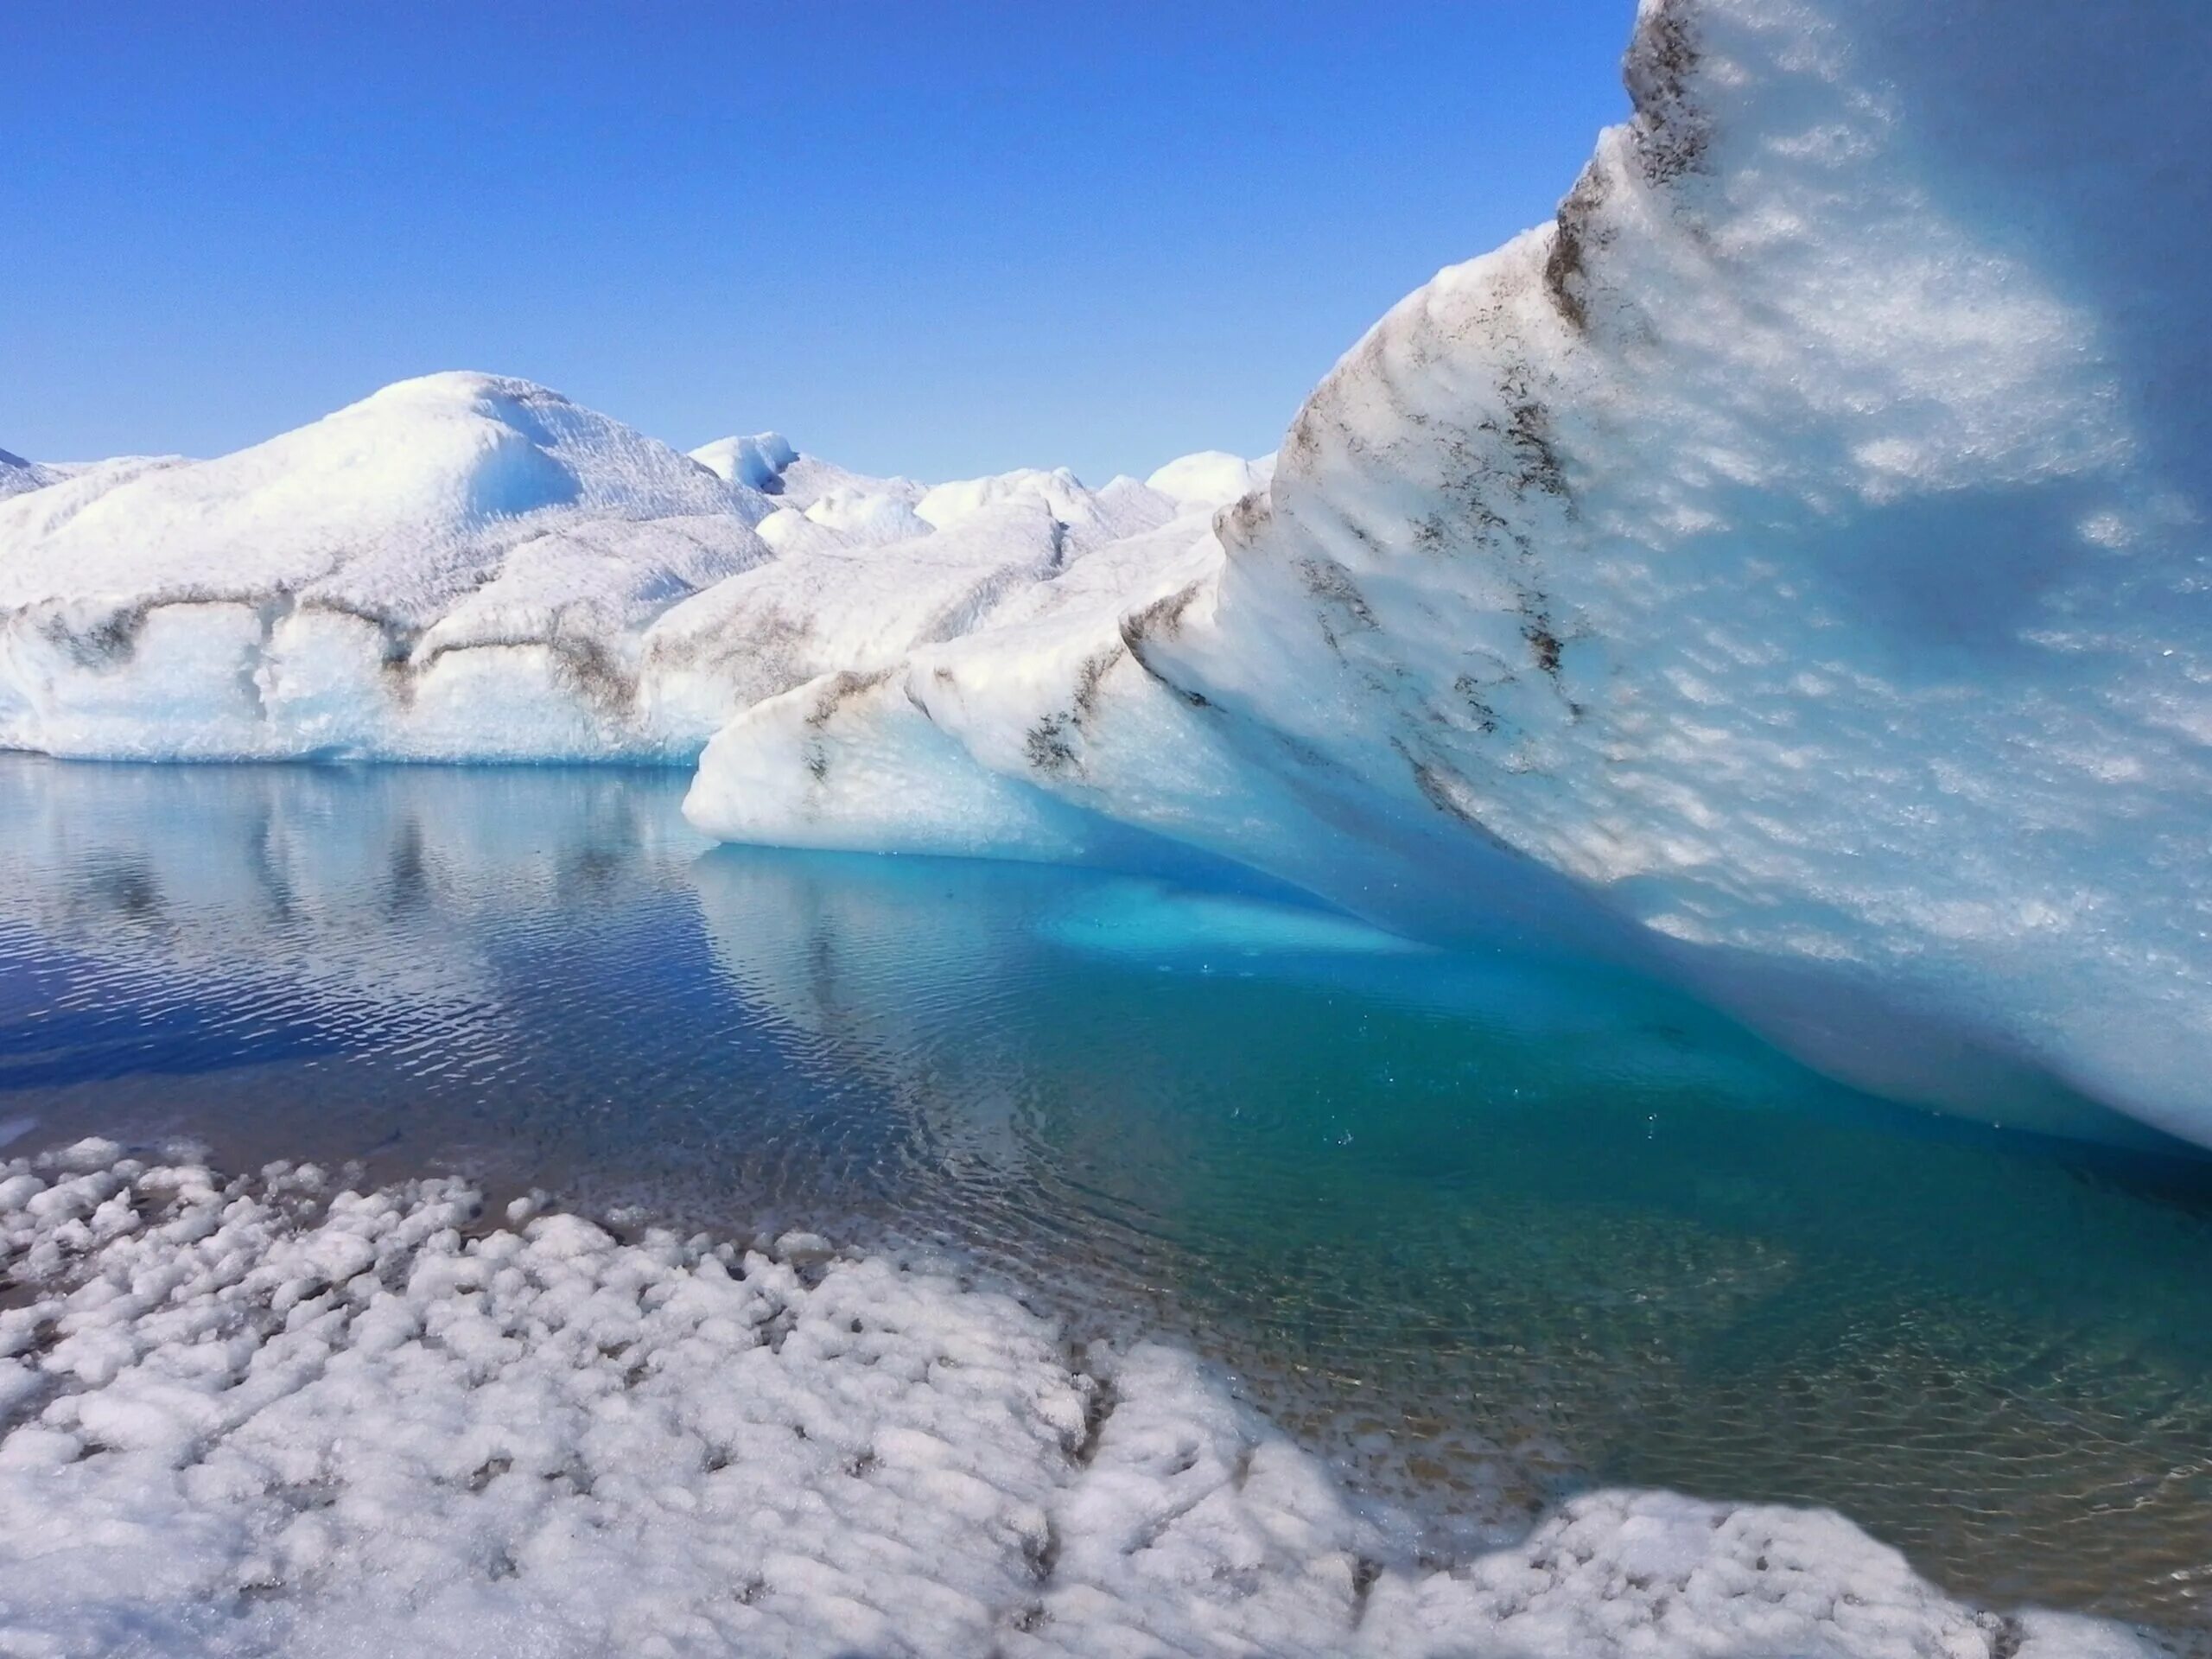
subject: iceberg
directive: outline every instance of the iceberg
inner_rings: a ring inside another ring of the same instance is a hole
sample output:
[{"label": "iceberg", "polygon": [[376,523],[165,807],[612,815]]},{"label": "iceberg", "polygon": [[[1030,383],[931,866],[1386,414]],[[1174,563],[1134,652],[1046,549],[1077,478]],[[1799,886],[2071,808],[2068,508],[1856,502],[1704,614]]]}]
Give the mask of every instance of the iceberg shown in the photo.
[{"label": "iceberg", "polygon": [[[937,645],[830,698],[827,681],[753,705],[708,746],[690,807],[702,828],[741,839],[1060,856],[1045,800],[1227,854],[1386,924],[1440,937],[1515,927],[1687,982],[1802,1057],[1875,1091],[2027,1127],[2064,1129],[2082,1095],[2212,1143],[2200,1079],[2212,1058],[2212,729],[2204,257],[2212,124],[2185,68],[2212,54],[2212,17],[2188,6],[2139,8],[2119,28],[2098,9],[1645,0],[1625,63],[1634,117],[1605,134],[1554,220],[1412,294],[1350,352],[1294,421],[1272,475],[1179,547],[1125,560],[1127,587]],[[938,781],[897,800],[881,785],[914,771]]]},{"label": "iceberg", "polygon": [[135,458],[63,470],[5,459],[0,519],[0,744],[68,756],[146,759],[608,760],[687,762],[734,712],[826,672],[865,671],[978,625],[1015,588],[1048,580],[1076,556],[1189,513],[1201,518],[1207,504],[1121,479],[1094,493],[1065,471],[1032,470],[935,486],[862,474],[798,451],[775,432],[719,440],[687,456],[539,385],[493,376],[450,372],[400,383],[298,430],[214,461]]},{"label": "iceberg", "polygon": [[768,556],[751,525],[771,509],[767,499],[608,420],[523,381],[447,373],[400,384],[301,429],[218,460],[94,470],[0,506],[0,733],[9,743],[61,753],[173,758],[261,758],[342,753],[480,758],[652,751],[653,741],[628,729],[635,635],[668,603]]}]

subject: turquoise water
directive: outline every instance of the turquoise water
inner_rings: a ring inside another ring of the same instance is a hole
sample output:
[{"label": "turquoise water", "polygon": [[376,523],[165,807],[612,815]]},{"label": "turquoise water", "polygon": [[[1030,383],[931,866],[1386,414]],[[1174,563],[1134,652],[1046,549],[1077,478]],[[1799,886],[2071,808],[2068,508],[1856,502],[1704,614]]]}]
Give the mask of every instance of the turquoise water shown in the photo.
[{"label": "turquoise water", "polygon": [[2212,1551],[2212,1173],[2194,1154],[2109,1152],[1935,1120],[1827,1084],[1698,1007],[1629,977],[1573,963],[1428,951],[1270,893],[1042,868],[711,849],[680,822],[680,779],[610,772],[93,767],[0,759],[0,1129],[10,1152],[86,1133],[200,1139],[223,1160],[359,1160],[372,1177],[461,1166],[504,1189],[543,1186],[601,1214],[931,1243],[1023,1285],[1089,1332],[1167,1331],[1217,1357],[1254,1399],[1370,1488],[1410,1502],[1453,1541],[1507,1535],[1557,1495],[1599,1481],[1838,1506],[1951,1589],[2195,1624]]}]

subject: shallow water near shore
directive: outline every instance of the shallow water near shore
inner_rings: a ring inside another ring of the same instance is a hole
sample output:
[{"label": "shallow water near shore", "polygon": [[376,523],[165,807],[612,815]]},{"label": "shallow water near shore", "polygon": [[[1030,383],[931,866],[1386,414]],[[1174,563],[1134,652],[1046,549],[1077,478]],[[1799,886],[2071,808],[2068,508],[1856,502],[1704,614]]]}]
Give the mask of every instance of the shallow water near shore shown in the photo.
[{"label": "shallow water near shore", "polygon": [[2212,1165],[2185,1150],[2115,1152],[1935,1120],[1827,1084],[1690,1001],[1587,964],[1428,950],[1268,892],[1108,872],[712,849],[681,822],[679,774],[551,770],[103,767],[0,757],[0,1135],[10,1154],[85,1134],[200,1139],[224,1162],[360,1160],[371,1178],[459,1167],[506,1190],[539,1186],[604,1216],[938,1243],[1100,1332],[1165,1331],[1216,1357],[1274,1419],[1461,1544],[1504,1536],[1557,1495],[1597,1482],[1836,1506],[1951,1591],[2198,1626],[2212,1542]]}]

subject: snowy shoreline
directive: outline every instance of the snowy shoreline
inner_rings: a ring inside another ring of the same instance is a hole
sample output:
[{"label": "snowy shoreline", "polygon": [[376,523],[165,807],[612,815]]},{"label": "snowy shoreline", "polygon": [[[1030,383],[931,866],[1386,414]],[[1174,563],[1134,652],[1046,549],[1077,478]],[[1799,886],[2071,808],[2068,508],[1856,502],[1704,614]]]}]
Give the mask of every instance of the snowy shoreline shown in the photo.
[{"label": "snowy shoreline", "polygon": [[226,1179],[175,1149],[156,1162],[94,1140],[0,1166],[0,1654],[367,1652],[430,1638],[444,1652],[798,1654],[1735,1654],[2083,1656],[2160,1651],[2120,1627],[2062,1615],[1980,1611],[1946,1597],[1842,1518],[1820,1511],[1711,1504],[1660,1492],[1599,1491],[1571,1501],[1518,1545],[1448,1564],[1413,1559],[1382,1517],[1359,1510],[1320,1462],[1262,1421],[1186,1351],[1152,1342],[1108,1353],[1074,1348],[1052,1320],[925,1262],[842,1252],[804,1232],[753,1249],[652,1230],[627,1243],[573,1215],[490,1214],[468,1183],[431,1178],[357,1192],[309,1166]]}]

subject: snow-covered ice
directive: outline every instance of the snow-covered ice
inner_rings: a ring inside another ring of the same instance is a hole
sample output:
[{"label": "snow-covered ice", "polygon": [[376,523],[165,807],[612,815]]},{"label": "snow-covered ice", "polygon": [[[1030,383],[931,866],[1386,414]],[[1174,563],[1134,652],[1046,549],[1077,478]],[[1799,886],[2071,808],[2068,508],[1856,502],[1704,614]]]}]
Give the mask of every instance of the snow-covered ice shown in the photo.
[{"label": "snow-covered ice", "polygon": [[1275,460],[1272,456],[1251,462],[1222,451],[1205,451],[1179,458],[1159,468],[1145,480],[1147,487],[1179,503],[1199,505],[1217,508],[1229,505],[1247,495],[1266,488],[1272,477]]},{"label": "snow-covered ice", "polygon": [[718,440],[689,452],[690,457],[725,480],[772,494],[783,493],[783,474],[798,461],[798,454],[782,435],[772,431],[749,435],[734,435]]},{"label": "snow-covered ice", "polygon": [[30,461],[5,450],[0,450],[0,499],[42,487],[59,480],[61,475],[50,467]]},{"label": "snow-covered ice", "polygon": [[60,753],[205,758],[362,753],[496,758],[650,749],[623,734],[637,632],[675,600],[769,556],[750,525],[771,509],[768,499],[542,388],[493,377],[449,373],[399,384],[307,427],[219,460],[92,470],[0,505],[0,737]]},{"label": "snow-covered ice", "polygon": [[310,1166],[228,1179],[184,1157],[149,1162],[92,1141],[0,1166],[0,1653],[16,1655],[449,1653],[842,1655],[1478,1655],[1525,1659],[1791,1655],[1796,1659],[2123,1659],[2155,1650],[2127,1630],[2066,1616],[1972,1611],[1916,1580],[1900,1558],[1833,1515],[1610,1491],[1573,1500],[1518,1546],[1445,1566],[1402,1560],[1388,1516],[1354,1509],[1323,1465],[1255,1420],[1187,1354],[1161,1345],[1086,1351],[1005,1293],[965,1285],[947,1265],[842,1253],[809,1234],[738,1246],[650,1230],[627,1240],[524,1198],[498,1217],[461,1181],[429,1179],[362,1192]]},{"label": "snow-covered ice", "polygon": [[1077,555],[1187,514],[1201,532],[1208,457],[1180,495],[1121,479],[1094,493],[1063,468],[929,485],[855,473],[801,452],[775,432],[720,440],[686,455],[529,382],[454,372],[401,383],[300,429],[218,461],[126,460],[68,470],[0,458],[0,744],[78,757],[690,760],[724,720],[753,702],[825,672],[859,671],[979,624],[1014,587],[1047,580]]},{"label": "snow-covered ice", "polygon": [[2208,762],[2208,327],[2203,227],[2212,221],[2212,124],[2193,69],[2212,57],[2212,16],[2196,5],[2000,7],[1646,0],[1626,67],[1637,115],[1606,135],[1553,222],[1416,291],[1351,352],[1294,420],[1271,480],[1088,605],[916,651],[901,671],[802,688],[739,715],[707,749],[692,800],[696,822],[735,839],[1062,857],[1085,837],[1056,807],[1116,819],[1243,860],[1387,924],[1447,936],[1513,925],[1688,983],[1815,1064],[1878,1091],[2024,1127],[2063,1128],[2081,1093],[2212,1142],[2201,1081],[2212,1054],[2212,767]]}]

